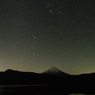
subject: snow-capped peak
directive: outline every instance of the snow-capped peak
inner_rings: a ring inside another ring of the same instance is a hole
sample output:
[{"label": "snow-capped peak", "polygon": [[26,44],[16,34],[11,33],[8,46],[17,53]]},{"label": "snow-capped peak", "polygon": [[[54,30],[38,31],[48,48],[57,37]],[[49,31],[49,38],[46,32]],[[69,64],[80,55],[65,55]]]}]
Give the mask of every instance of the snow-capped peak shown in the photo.
[{"label": "snow-capped peak", "polygon": [[43,74],[47,74],[54,75],[65,75],[67,74],[55,67],[53,67],[43,72]]}]

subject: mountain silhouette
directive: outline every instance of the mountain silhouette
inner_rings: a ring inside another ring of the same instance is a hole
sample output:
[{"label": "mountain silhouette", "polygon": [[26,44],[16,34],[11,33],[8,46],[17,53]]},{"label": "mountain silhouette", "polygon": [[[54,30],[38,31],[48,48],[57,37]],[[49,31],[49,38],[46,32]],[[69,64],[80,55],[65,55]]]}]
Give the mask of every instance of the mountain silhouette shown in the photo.
[{"label": "mountain silhouette", "polygon": [[11,73],[16,72],[20,72],[20,71],[9,69],[8,69],[4,72],[7,73]]},{"label": "mountain silhouette", "polygon": [[[47,70],[42,73],[26,72],[18,71],[9,69],[4,72],[0,72],[0,85],[5,85],[3,86],[8,85],[31,85],[32,87],[32,89],[44,89],[44,91],[47,90],[56,91],[54,90],[58,91],[60,90],[66,92],[64,91],[71,92],[82,92],[93,93],[91,92],[95,93],[95,73],[84,74],[76,75],[70,75],[60,70],[55,67],[53,67]],[[34,86],[35,84],[36,86],[36,87]],[[38,85],[40,86],[37,86]]]},{"label": "mountain silhouette", "polygon": [[43,74],[54,75],[60,76],[67,75],[69,74],[67,74],[55,67],[53,67],[43,72]]}]

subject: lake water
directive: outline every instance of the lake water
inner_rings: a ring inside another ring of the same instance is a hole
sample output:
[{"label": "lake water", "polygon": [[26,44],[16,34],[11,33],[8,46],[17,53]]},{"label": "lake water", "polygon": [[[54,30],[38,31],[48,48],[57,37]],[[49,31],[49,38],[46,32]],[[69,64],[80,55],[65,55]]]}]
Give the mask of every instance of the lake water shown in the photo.
[{"label": "lake water", "polygon": [[49,89],[42,87],[44,86],[38,86],[40,85],[34,86],[30,87],[32,86],[23,85],[25,86],[21,85],[14,85],[16,86],[12,85],[10,86],[6,85],[4,86],[0,86],[0,95],[95,95],[95,94],[89,94],[75,93],[77,94],[73,93],[71,94],[62,92],[50,91],[47,90]]},{"label": "lake water", "polygon": [[35,92],[32,92],[32,90],[20,89],[11,89],[7,88],[9,89],[0,89],[0,95],[95,95],[95,94],[83,94],[79,93],[75,94],[76,93],[70,94],[62,93],[58,92],[60,93],[56,92],[58,93],[43,92],[38,92],[38,94],[35,90]]}]

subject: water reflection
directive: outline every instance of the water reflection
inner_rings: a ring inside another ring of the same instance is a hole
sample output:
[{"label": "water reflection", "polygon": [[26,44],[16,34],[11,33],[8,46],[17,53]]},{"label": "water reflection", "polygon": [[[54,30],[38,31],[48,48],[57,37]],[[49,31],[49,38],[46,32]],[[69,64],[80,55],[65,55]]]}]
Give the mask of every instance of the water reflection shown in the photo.
[{"label": "water reflection", "polygon": [[86,94],[78,93],[75,93],[71,94],[68,95],[88,95]]},{"label": "water reflection", "polygon": [[73,93],[68,95],[95,95],[95,94],[87,94],[77,93]]}]

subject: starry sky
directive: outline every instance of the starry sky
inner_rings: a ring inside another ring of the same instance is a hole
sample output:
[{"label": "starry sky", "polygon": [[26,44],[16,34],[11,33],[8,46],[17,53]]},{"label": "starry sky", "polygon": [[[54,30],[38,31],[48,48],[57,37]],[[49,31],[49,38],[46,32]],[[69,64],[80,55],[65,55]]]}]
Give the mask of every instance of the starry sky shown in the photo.
[{"label": "starry sky", "polygon": [[88,73],[95,72],[95,0],[0,0],[0,71],[4,71],[7,69],[11,69],[23,71],[38,72],[38,73],[42,72],[47,69],[52,67],[56,67],[62,70],[67,73],[72,74]]}]

